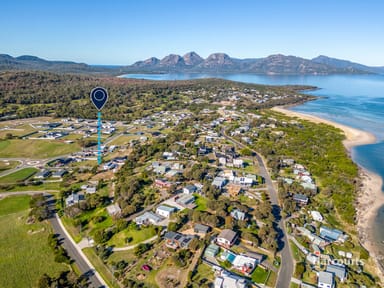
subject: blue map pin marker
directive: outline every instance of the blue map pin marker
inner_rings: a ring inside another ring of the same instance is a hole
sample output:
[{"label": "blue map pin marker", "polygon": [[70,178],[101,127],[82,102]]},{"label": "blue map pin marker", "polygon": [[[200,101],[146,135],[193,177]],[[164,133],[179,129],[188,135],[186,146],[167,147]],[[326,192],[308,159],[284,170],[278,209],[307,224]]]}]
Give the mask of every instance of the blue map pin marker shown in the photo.
[{"label": "blue map pin marker", "polygon": [[97,87],[93,89],[90,94],[90,99],[97,109],[99,111],[103,108],[106,103],[108,99],[108,95],[107,90],[101,87]]}]

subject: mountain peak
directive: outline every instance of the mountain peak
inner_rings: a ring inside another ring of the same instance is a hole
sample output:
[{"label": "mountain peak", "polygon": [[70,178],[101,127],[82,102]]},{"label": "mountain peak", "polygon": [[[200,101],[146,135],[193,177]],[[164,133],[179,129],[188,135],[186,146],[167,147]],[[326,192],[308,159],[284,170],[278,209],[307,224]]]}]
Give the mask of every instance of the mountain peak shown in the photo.
[{"label": "mountain peak", "polygon": [[198,53],[192,51],[192,52],[187,53],[182,57],[186,65],[193,66],[197,65],[204,61],[204,59],[197,54]]},{"label": "mountain peak", "polygon": [[180,55],[174,54],[169,54],[169,55],[164,57],[164,58],[160,60],[160,65],[163,66],[184,66],[185,64],[184,60]]}]

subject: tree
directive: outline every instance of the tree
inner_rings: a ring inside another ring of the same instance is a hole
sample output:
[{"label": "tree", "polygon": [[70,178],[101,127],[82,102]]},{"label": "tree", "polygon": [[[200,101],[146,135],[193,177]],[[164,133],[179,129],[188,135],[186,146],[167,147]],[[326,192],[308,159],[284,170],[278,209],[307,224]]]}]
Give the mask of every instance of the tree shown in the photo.
[{"label": "tree", "polygon": [[38,288],[50,288],[52,280],[50,276],[45,273],[39,278],[37,285]]},{"label": "tree", "polygon": [[142,243],[138,245],[134,248],[134,253],[136,256],[140,256],[149,250],[151,246],[149,245],[151,244],[146,243]]}]

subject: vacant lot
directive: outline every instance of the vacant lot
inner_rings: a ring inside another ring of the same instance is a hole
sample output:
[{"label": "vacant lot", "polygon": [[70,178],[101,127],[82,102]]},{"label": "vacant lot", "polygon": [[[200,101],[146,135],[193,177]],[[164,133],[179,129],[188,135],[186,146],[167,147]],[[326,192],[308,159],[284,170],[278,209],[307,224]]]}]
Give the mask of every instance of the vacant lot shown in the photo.
[{"label": "vacant lot", "polygon": [[0,161],[0,172],[15,168],[19,163],[18,161]]},{"label": "vacant lot", "polygon": [[[123,247],[128,245],[132,245],[140,243],[156,235],[155,227],[151,226],[149,227],[145,227],[138,229],[140,230],[132,229],[126,229],[114,235],[108,243],[110,245],[112,245],[116,247]],[[129,239],[129,241],[126,240]]]},{"label": "vacant lot", "polygon": [[59,140],[30,140],[28,139],[24,140],[16,139],[11,140],[0,140],[0,158],[21,158],[42,159],[68,154],[80,150],[80,147],[76,143],[68,144],[63,142]]},{"label": "vacant lot", "polygon": [[51,276],[56,276],[62,271],[67,270],[65,265],[54,262],[54,255],[47,243],[47,239],[50,228],[48,224],[34,224],[30,225],[26,224],[26,220],[28,213],[29,196],[13,196],[0,200],[0,227],[1,231],[0,236],[0,287],[14,288],[25,287],[34,287],[42,274],[47,273]]},{"label": "vacant lot", "polygon": [[32,168],[25,168],[10,174],[2,177],[0,177],[0,183],[17,183],[18,181],[22,181],[27,179],[33,175],[39,170],[35,168],[30,167]]}]

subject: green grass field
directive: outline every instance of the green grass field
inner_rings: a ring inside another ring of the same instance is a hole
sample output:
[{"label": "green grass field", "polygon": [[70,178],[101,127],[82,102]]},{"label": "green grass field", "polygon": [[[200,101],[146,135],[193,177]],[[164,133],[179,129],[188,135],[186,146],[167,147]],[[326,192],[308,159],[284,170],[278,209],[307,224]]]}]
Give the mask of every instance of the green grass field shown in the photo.
[{"label": "green grass field", "polygon": [[[139,230],[134,230],[126,229],[114,235],[108,242],[109,245],[112,245],[116,247],[123,247],[128,245],[132,245],[143,242],[144,241],[156,235],[156,231],[155,231],[154,227],[150,226],[151,227],[144,227]],[[133,240],[128,243],[126,241],[127,238],[131,238]]]},{"label": "green grass field", "polygon": [[57,193],[60,189],[60,182],[54,182],[50,183],[44,183],[40,185],[30,185],[26,186],[12,185],[8,185],[12,187],[4,188],[5,187],[0,187],[0,192],[7,192],[26,191],[46,191],[48,190],[52,192],[53,191],[57,191]]},{"label": "green grass field", "polygon": [[266,282],[269,272],[266,270],[265,270],[259,266],[258,265],[254,271],[251,276],[253,282],[258,283],[264,284]]},{"label": "green grass field", "polygon": [[34,224],[30,225],[26,224],[26,219],[28,214],[29,200],[29,196],[13,196],[0,200],[0,227],[1,231],[0,236],[0,287],[14,288],[25,287],[35,287],[38,280],[44,272],[51,276],[58,276],[60,272],[68,269],[65,265],[54,262],[54,255],[47,243],[47,238],[51,227],[45,223]]},{"label": "green grass field", "polygon": [[38,171],[38,169],[30,167],[31,168],[25,168],[15,172],[2,177],[0,177],[0,183],[16,183],[19,181],[23,181],[27,179],[33,175]]},{"label": "green grass field", "polygon": [[0,158],[22,158],[43,159],[71,153],[81,150],[80,149],[79,145],[75,143],[71,144],[67,144],[58,140],[26,140],[15,139],[11,140],[0,140]]}]

